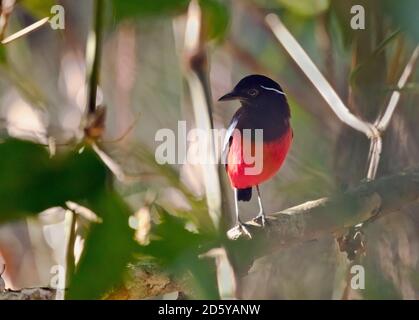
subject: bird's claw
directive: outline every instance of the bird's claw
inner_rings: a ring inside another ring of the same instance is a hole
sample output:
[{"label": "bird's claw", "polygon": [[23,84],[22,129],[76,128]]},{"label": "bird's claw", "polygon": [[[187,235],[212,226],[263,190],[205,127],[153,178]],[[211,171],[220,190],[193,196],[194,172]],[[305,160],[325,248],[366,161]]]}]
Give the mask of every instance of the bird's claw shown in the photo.
[{"label": "bird's claw", "polygon": [[265,227],[266,223],[266,218],[264,213],[260,213],[253,219],[253,223],[254,222],[262,227]]},{"label": "bird's claw", "polygon": [[243,223],[241,223],[237,226],[239,226],[239,228],[243,234],[244,233],[249,239],[252,239],[252,235],[251,234],[248,230]]},{"label": "bird's claw", "polygon": [[229,238],[234,240],[239,238],[240,236],[245,235],[247,238],[252,239],[252,235],[251,234],[247,228],[242,222],[238,222],[234,227],[227,232],[227,235]]}]

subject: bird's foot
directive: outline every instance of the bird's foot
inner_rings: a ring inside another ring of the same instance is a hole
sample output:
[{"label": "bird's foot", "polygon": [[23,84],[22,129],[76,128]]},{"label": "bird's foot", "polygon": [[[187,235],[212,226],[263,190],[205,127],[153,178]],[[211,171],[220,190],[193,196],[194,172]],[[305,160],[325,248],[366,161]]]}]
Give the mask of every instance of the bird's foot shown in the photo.
[{"label": "bird's foot", "polygon": [[264,212],[262,212],[258,214],[253,220],[253,222],[254,222],[262,227],[262,228],[265,227],[266,223],[266,218]]},{"label": "bird's foot", "polygon": [[227,235],[229,239],[235,240],[242,236],[243,235],[247,237],[248,239],[252,239],[252,235],[251,234],[247,228],[242,222],[238,222],[234,227],[229,230],[228,229]]}]

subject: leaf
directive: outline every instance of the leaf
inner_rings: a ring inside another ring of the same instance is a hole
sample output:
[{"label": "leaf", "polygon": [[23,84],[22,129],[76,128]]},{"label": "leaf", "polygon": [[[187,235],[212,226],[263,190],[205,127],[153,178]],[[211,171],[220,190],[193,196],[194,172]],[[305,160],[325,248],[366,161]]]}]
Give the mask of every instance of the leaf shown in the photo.
[{"label": "leaf", "polygon": [[77,202],[94,197],[104,186],[106,179],[106,169],[93,151],[86,149],[82,154],[72,153],[50,159],[46,150],[41,146],[28,142],[11,139],[0,145],[0,223],[13,219],[17,219],[32,214],[32,215],[51,207],[64,205],[69,200]]},{"label": "leaf", "polygon": [[107,170],[95,153],[88,146],[81,154],[72,152],[50,159],[44,147],[28,142],[11,139],[0,145],[0,223],[12,219],[21,218],[31,214],[35,214],[48,208],[56,206],[64,206],[66,201],[80,202],[101,217],[102,223],[92,225],[91,231],[86,239],[84,252],[75,274],[71,280],[68,297],[72,299],[94,299],[99,298],[121,280],[127,264],[132,258],[132,254],[135,250],[134,231],[128,226],[129,209],[120,196],[107,185]]},{"label": "leaf", "polygon": [[367,58],[363,61],[358,64],[353,70],[350,75],[350,83],[354,85],[356,78],[361,70],[365,68],[368,68],[373,62],[387,47],[393,40],[395,40],[400,33],[400,29],[397,30],[393,32],[392,32],[379,44],[377,46]]},{"label": "leaf", "polygon": [[276,0],[281,6],[295,14],[303,16],[314,16],[319,14],[327,10],[329,6],[330,2],[329,0],[297,0],[299,1],[291,0]]},{"label": "leaf", "polygon": [[140,248],[140,254],[153,257],[165,268],[174,273],[179,277],[183,277],[187,274],[191,275],[193,282],[192,284],[196,292],[198,298],[211,299],[215,299],[219,298],[217,287],[215,264],[212,259],[201,258],[200,255],[206,252],[211,248],[216,246],[217,240],[216,235],[206,234],[199,234],[188,231],[185,227],[186,221],[170,214],[163,208],[159,206],[155,206],[161,218],[161,223],[154,227],[152,231],[152,240],[149,245]]},{"label": "leaf", "polygon": [[229,12],[227,8],[221,1],[217,0],[201,0],[200,2],[203,13],[203,18],[206,29],[208,39],[222,40],[225,36],[229,26],[230,20],[230,16]]},{"label": "leaf", "polygon": [[122,280],[127,264],[133,260],[133,253],[136,247],[138,246],[134,240],[134,230],[129,227],[128,220],[130,214],[130,210],[119,195],[112,191],[106,191],[101,193],[90,202],[90,209],[99,214],[104,222],[100,224],[94,224],[85,243],[84,251],[75,274],[72,278],[66,299],[99,299],[114,286],[118,285]]},{"label": "leaf", "polygon": [[396,91],[410,93],[415,94],[419,93],[419,83],[417,83],[411,82],[413,83],[408,83],[401,89],[397,86],[386,86],[383,90],[386,92],[391,92]]},{"label": "leaf", "polygon": [[23,0],[18,3],[21,5],[32,15],[37,18],[42,18],[47,17],[51,15],[51,7],[55,5],[56,4],[56,0]]},{"label": "leaf", "polygon": [[113,11],[118,22],[127,18],[134,18],[151,16],[164,15],[170,15],[179,13],[186,10],[189,0],[157,0],[135,1],[130,1],[112,0],[112,5]]},{"label": "leaf", "polygon": [[[190,0],[165,0],[143,1],[128,1],[112,0],[113,11],[117,21],[129,18],[138,18],[153,17],[165,15],[175,15],[186,12]],[[208,39],[222,39],[226,33],[229,23],[229,13],[226,6],[219,0],[200,0],[200,4],[203,11],[203,18],[205,22],[207,35]]]},{"label": "leaf", "polygon": [[4,45],[0,44],[0,65],[6,64],[7,60],[7,56],[6,49]]}]

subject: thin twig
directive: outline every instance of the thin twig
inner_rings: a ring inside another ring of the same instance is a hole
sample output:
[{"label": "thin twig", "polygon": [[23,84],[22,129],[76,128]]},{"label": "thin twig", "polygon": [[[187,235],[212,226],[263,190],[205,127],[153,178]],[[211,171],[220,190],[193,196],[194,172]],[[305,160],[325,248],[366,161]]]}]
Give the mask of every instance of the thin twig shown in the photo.
[{"label": "thin twig", "polygon": [[403,71],[397,84],[398,89],[393,92],[390,98],[389,102],[385,111],[382,117],[378,117],[374,124],[374,126],[378,132],[378,134],[371,138],[369,157],[369,164],[367,176],[367,179],[371,180],[375,179],[376,174],[378,169],[379,162],[382,149],[382,142],[381,133],[385,131],[387,128],[393,115],[401,96],[400,90],[403,89],[406,84],[408,79],[412,72],[417,59],[419,54],[419,46],[416,46],[408,62]]},{"label": "thin twig", "polygon": [[14,8],[15,2],[15,0],[2,0],[4,1],[0,1],[0,40],[3,40],[5,33],[9,20],[9,18]]},{"label": "thin twig", "polygon": [[[192,0],[188,9],[184,45],[184,53],[187,59],[188,63],[185,74],[189,88],[196,124],[200,128],[206,130],[210,133],[213,126],[211,107],[212,100],[206,76],[206,52],[203,44],[202,27],[202,13],[198,1]],[[206,157],[206,164],[202,169],[209,213],[214,225],[215,229],[219,229],[221,218],[221,207],[222,203],[221,196],[220,181],[215,162],[210,160],[215,159],[215,148],[212,134],[208,134],[206,145],[202,148],[206,153],[201,155]]]},{"label": "thin twig", "polygon": [[369,138],[376,135],[372,125],[358,118],[350,112],[349,108],[346,106],[336,92],[307,54],[281,21],[277,15],[271,13],[266,16],[266,22],[280,43],[294,60],[319,92],[340,120],[355,129],[363,133]]},{"label": "thin twig", "polygon": [[101,48],[102,35],[103,23],[103,0],[95,0],[94,5],[94,27],[89,33],[87,42],[86,55],[87,75],[88,89],[87,106],[87,110],[88,114],[94,114],[96,109],[97,86],[99,81]]},{"label": "thin twig", "polygon": [[371,143],[369,157],[369,162],[367,174],[367,179],[373,179],[376,174],[381,153],[382,141],[379,131],[375,126],[358,118],[350,112],[349,108],[346,106],[336,92],[298,42],[292,35],[281,21],[276,14],[270,14],[266,16],[266,22],[276,37],[290,55],[306,75],[335,113],[340,120],[356,130],[363,132],[369,138]]},{"label": "thin twig", "polygon": [[38,29],[43,26],[49,21],[49,17],[46,17],[28,26],[9,36],[3,39],[1,42],[4,45],[16,40]]},{"label": "thin twig", "polygon": [[[213,127],[212,110],[212,98],[210,89],[207,65],[207,58],[205,44],[205,26],[203,26],[202,12],[198,0],[192,0],[189,5],[187,15],[184,44],[184,54],[187,59],[188,64],[185,70],[185,75],[189,88],[194,114],[196,125],[208,133],[205,145],[201,150],[205,150],[202,155],[206,157],[206,165],[202,165],[202,170],[207,204],[209,215],[216,230],[220,230],[223,226],[221,223],[222,214],[223,210],[222,187],[220,179],[220,168],[215,165],[215,157],[216,153],[215,149],[214,138],[211,133]],[[216,261],[218,283],[223,282],[224,286],[219,286],[219,291],[221,298],[232,298],[237,296],[237,279],[227,253],[224,248],[221,248],[223,255],[218,257]],[[227,277],[223,276],[228,273]]]},{"label": "thin twig", "polygon": [[119,181],[123,181],[121,182],[127,181],[127,178],[123,170],[120,165],[119,165],[105,152],[95,143],[93,142],[91,145],[93,149],[103,162]]},{"label": "thin twig", "polygon": [[71,210],[66,210],[66,223],[67,239],[66,262],[66,276],[65,287],[68,288],[75,270],[75,265],[74,246],[76,238],[76,214]]},{"label": "thin twig", "polygon": [[[88,93],[87,106],[88,116],[96,116],[96,103],[97,87],[99,79],[99,74],[101,51],[101,45],[103,21],[103,16],[102,0],[95,0],[94,21],[94,28],[90,32],[88,39],[87,46],[86,59],[88,83]],[[68,223],[68,231],[69,235],[67,248],[66,265],[66,288],[70,285],[72,276],[75,269],[74,246],[76,235],[76,222],[77,216],[73,211],[69,210],[69,219],[71,219]]]},{"label": "thin twig", "polygon": [[367,180],[371,180],[375,179],[378,168],[379,163],[382,149],[382,139],[380,135],[376,135],[376,136],[371,138],[370,143],[370,149],[368,159],[369,164],[366,178]]},{"label": "thin twig", "polygon": [[108,144],[117,143],[125,139],[128,135],[135,127],[138,122],[140,117],[140,113],[138,113],[135,118],[134,120],[128,128],[118,137],[114,139],[108,140],[103,140],[102,143]]},{"label": "thin twig", "polygon": [[397,84],[398,89],[394,91],[391,96],[387,107],[385,112],[383,116],[378,118],[375,124],[376,126],[381,132],[385,130],[388,126],[393,114],[400,99],[400,94],[401,96],[400,90],[402,90],[406,83],[413,70],[415,64],[419,54],[419,44],[414,50],[407,64],[404,69],[400,78]]}]

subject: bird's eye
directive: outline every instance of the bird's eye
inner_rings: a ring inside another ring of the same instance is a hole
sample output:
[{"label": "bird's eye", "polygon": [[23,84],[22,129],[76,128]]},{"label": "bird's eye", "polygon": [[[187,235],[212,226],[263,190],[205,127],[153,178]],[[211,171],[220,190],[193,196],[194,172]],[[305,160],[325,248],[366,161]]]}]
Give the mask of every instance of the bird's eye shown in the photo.
[{"label": "bird's eye", "polygon": [[258,90],[253,88],[253,89],[248,90],[248,94],[253,97],[257,96],[259,92],[258,91]]}]

